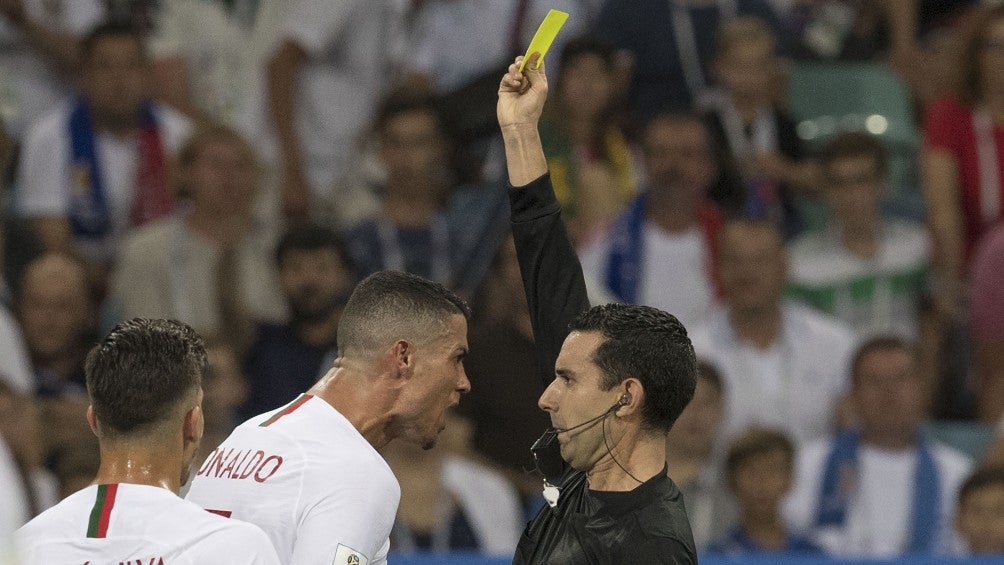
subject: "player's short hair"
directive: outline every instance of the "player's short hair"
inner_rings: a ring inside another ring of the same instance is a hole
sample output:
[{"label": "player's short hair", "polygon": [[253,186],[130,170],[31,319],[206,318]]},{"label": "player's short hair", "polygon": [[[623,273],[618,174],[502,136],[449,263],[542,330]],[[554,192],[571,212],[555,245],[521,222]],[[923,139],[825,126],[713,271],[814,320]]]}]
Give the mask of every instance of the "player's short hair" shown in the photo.
[{"label": "player's short hair", "polygon": [[794,443],[785,433],[777,429],[753,427],[748,429],[740,435],[731,443],[726,456],[726,469],[727,475],[732,481],[738,468],[753,458],[759,456],[776,451],[782,451],[785,455],[790,468],[794,465],[795,450]]},{"label": "player's short hair", "polygon": [[134,40],[137,45],[144,60],[148,59],[145,44],[139,31],[131,24],[117,20],[110,20],[97,26],[84,36],[80,43],[79,62],[84,63],[89,62],[95,48],[100,41],[111,38],[126,38]]},{"label": "player's short hair", "polygon": [[878,335],[868,339],[859,345],[853,354],[850,367],[851,371],[852,384],[857,384],[859,380],[861,365],[868,356],[874,353],[882,351],[902,351],[914,358],[915,352],[913,345],[905,339],[895,335]]},{"label": "player's short hair", "polygon": [[357,356],[368,357],[399,339],[420,343],[425,343],[440,338],[447,332],[450,317],[460,314],[469,320],[471,312],[466,302],[442,285],[412,274],[393,271],[380,271],[369,276],[359,283],[351,295],[343,311],[338,325],[337,340],[339,355],[346,357]]},{"label": "player's short hair", "polygon": [[963,506],[971,495],[986,488],[995,486],[1004,487],[1004,466],[992,466],[979,469],[968,477],[959,489],[958,494],[958,506]]},{"label": "player's short hair", "polygon": [[312,252],[325,249],[333,251],[348,271],[354,271],[354,265],[346,244],[338,234],[327,228],[308,223],[294,226],[284,233],[277,244],[275,252],[275,263],[277,268],[281,269],[286,258],[293,252]]},{"label": "player's short hair", "polygon": [[199,388],[208,364],[205,348],[199,335],[188,325],[172,320],[135,318],[118,325],[88,353],[85,363],[86,385],[94,412],[100,424],[100,430],[104,437],[134,436],[149,432],[157,425],[168,420],[180,403],[190,398]]},{"label": "player's short hair", "polygon": [[642,409],[643,424],[647,429],[667,432],[694,395],[697,375],[697,363],[693,347],[684,327],[675,316],[652,307],[622,304],[608,304],[594,307],[578,316],[569,326],[572,331],[600,333],[604,339],[596,350],[593,360],[602,371],[601,388],[608,391],[632,376],[642,383],[646,399]]},{"label": "player's short hair", "polygon": [[821,166],[828,167],[837,161],[862,157],[871,159],[877,172],[882,175],[887,172],[888,152],[885,147],[875,136],[865,132],[846,132],[838,135],[824,145],[820,151],[818,157]]}]

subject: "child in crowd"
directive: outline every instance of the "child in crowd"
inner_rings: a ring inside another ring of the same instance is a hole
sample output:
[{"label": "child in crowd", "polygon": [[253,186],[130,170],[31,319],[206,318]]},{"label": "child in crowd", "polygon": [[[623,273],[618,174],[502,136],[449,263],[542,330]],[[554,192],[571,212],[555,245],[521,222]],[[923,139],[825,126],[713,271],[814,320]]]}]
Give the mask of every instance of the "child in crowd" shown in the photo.
[{"label": "child in crowd", "polygon": [[959,504],[956,525],[958,531],[964,540],[969,554],[1004,554],[1004,466],[984,468],[976,472],[967,479],[960,489],[958,497]]},{"label": "child in crowd", "polygon": [[730,554],[787,553],[821,554],[822,550],[807,539],[792,533],[783,525],[781,515],[781,503],[792,485],[795,450],[793,443],[784,433],[773,429],[751,428],[741,435],[732,443],[727,455],[726,468],[728,482],[739,506],[739,523],[734,527],[718,542],[709,547],[709,553]]}]

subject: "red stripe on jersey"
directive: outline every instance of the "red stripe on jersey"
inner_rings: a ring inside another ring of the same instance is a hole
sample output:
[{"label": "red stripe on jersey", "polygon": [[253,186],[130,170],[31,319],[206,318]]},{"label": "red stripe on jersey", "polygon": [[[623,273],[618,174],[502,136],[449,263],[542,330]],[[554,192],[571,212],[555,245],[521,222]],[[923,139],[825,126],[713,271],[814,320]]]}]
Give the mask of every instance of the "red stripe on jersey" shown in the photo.
[{"label": "red stripe on jersey", "polygon": [[110,520],[110,515],[115,502],[118,486],[118,484],[103,484],[98,486],[98,491],[94,506],[92,509],[88,526],[87,536],[94,538],[102,538],[106,537]]},{"label": "red stripe on jersey", "polygon": [[312,395],[304,393],[290,404],[286,407],[275,414],[259,426],[262,427],[266,427],[272,424],[282,417],[291,413],[313,397]]},{"label": "red stripe on jersey", "polygon": [[207,512],[221,516],[226,518],[230,518],[232,514],[232,511],[224,510],[210,509],[206,509]]}]

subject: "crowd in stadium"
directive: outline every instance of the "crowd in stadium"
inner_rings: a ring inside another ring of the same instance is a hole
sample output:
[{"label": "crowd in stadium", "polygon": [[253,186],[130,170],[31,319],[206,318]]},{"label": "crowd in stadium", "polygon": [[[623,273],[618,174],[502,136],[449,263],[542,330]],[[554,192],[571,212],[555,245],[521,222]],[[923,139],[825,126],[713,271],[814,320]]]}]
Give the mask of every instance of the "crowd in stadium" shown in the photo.
[{"label": "crowd in stadium", "polygon": [[467,550],[511,556],[527,519],[544,503],[529,447],[551,421],[537,403],[545,385],[536,364],[532,330],[510,228],[506,163],[495,115],[499,80],[552,7],[571,14],[546,59],[549,94],[540,126],[551,181],[583,269],[591,303],[624,302],[661,308],[684,323],[700,362],[696,395],[667,436],[668,474],[681,489],[698,550],[726,554],[780,552],[864,556],[1004,554],[1004,2],[960,0],[0,0],[0,501],[0,539],[93,480],[99,463],[98,443],[88,424],[84,361],[89,349],[115,324],[135,317],[176,319],[190,325],[206,340],[210,368],[204,382],[205,433],[197,466],[246,418],[280,407],[307,390],[333,365],[339,316],[356,282],[379,270],[406,271],[445,285],[472,305],[466,369],[471,385],[434,450],[393,442],[381,451],[402,486],[391,542],[395,552]]}]

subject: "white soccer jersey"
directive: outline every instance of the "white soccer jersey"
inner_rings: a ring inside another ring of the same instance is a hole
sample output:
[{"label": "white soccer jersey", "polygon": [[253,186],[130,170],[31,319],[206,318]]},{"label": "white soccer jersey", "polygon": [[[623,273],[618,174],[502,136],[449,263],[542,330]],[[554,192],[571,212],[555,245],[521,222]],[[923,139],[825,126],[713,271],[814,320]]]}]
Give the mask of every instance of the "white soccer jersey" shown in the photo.
[{"label": "white soccer jersey", "polygon": [[90,486],[77,492],[35,518],[15,532],[15,545],[23,565],[62,563],[109,565],[124,563],[140,563],[144,565],[198,565],[212,563],[236,563],[260,565],[273,565],[280,562],[265,533],[253,525],[216,516],[160,487],[122,483]]},{"label": "white soccer jersey", "polygon": [[385,564],[389,545],[389,536],[400,500],[400,487],[390,468],[380,455],[343,416],[324,400],[305,394],[283,408],[250,419],[237,428],[226,441],[209,456],[198,471],[187,498],[204,508],[258,525],[270,536],[283,563],[299,565],[335,564]]}]

